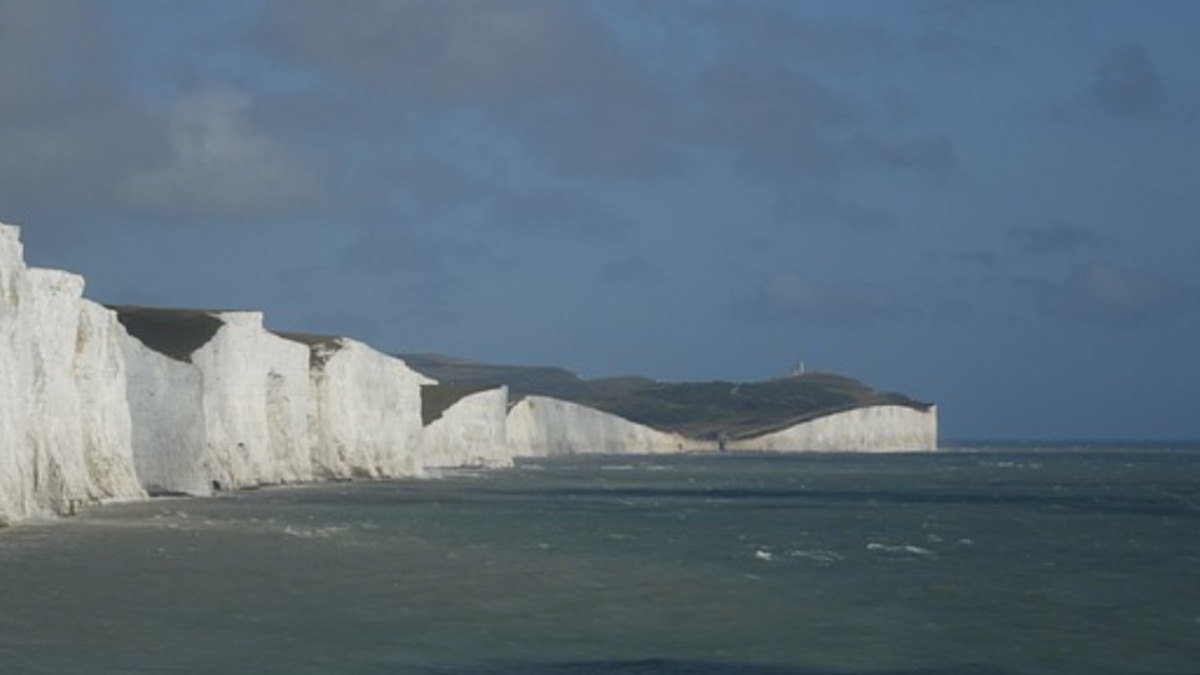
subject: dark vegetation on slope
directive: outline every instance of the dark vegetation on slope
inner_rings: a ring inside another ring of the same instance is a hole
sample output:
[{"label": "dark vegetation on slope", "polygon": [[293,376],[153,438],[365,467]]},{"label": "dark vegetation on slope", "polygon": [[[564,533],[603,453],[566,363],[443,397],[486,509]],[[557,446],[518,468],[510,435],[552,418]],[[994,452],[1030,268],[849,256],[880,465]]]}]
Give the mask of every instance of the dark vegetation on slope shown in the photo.
[{"label": "dark vegetation on slope", "polygon": [[515,401],[530,393],[551,396],[571,400],[581,382],[575,375],[563,369],[551,367],[525,367],[497,366],[440,355],[414,354],[415,355],[397,355],[415,370],[438,381],[437,385],[423,385],[421,389],[423,425],[427,425],[441,417],[445,410],[468,395],[502,386],[509,386],[511,400]]},{"label": "dark vegetation on slope", "polygon": [[210,340],[224,323],[211,311],[183,309],[169,309],[122,305],[109,305],[108,308],[116,312],[119,320],[129,334],[151,349],[178,361],[189,362],[192,353]]},{"label": "dark vegetation on slope", "polygon": [[572,400],[582,392],[585,382],[569,371],[555,367],[531,366],[508,366],[488,364],[437,354],[401,354],[397,356],[413,369],[437,380],[444,385],[460,385],[473,384],[495,386],[507,385],[514,399],[529,394],[543,395]]},{"label": "dark vegetation on slope", "polygon": [[481,387],[507,385],[514,399],[527,395],[544,395],[583,404],[642,424],[696,438],[747,438],[769,433],[825,415],[874,405],[900,405],[926,411],[930,405],[897,393],[875,391],[856,380],[829,373],[813,373],[753,383],[710,382],[665,383],[642,377],[630,377],[584,380],[564,369],[548,367],[504,366],[478,363],[439,355],[419,354],[401,356],[409,366],[446,385]]},{"label": "dark vegetation on slope", "polygon": [[421,413],[423,426],[427,426],[442,416],[446,410],[463,398],[478,392],[497,388],[496,385],[481,383],[455,384],[444,384],[422,385],[420,389],[421,397]]}]

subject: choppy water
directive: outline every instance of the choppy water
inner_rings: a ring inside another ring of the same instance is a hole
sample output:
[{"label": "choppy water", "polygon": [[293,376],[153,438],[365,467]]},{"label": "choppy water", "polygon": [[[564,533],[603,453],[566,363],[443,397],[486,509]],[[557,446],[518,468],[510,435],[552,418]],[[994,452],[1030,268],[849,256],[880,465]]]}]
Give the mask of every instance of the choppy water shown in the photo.
[{"label": "choppy water", "polygon": [[94,509],[66,522],[24,525],[0,532],[0,673],[281,673],[546,675],[695,673],[764,675],[965,673],[1200,673],[1200,447],[991,447],[918,455],[704,456],[661,458],[596,458],[530,462],[510,471],[456,474],[440,480],[328,485],[238,493],[211,500],[167,500]]}]

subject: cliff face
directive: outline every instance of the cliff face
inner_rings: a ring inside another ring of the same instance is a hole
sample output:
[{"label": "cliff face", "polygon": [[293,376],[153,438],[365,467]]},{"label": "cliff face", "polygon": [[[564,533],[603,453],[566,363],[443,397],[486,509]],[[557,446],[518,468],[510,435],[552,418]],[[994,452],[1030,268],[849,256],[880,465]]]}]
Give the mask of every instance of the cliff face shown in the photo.
[{"label": "cliff face", "polygon": [[126,364],[129,413],[133,422],[132,451],[140,481],[152,493],[176,493],[207,494],[212,484],[205,465],[207,446],[202,372],[188,361],[175,360],[152,349],[136,338],[128,338],[121,343]]},{"label": "cliff face", "polygon": [[688,439],[678,434],[660,431],[628,420],[581,405],[548,397],[528,396],[514,405],[508,416],[509,446],[515,456],[549,456],[583,454],[651,454],[706,450],[713,444]]},{"label": "cliff face", "polygon": [[89,478],[87,499],[94,501],[139,499],[146,496],[137,473],[135,460],[132,453],[132,420],[128,403],[128,379],[122,346],[130,340],[113,311],[84,299],[81,303],[76,335],[76,357],[74,367],[74,388],[78,395],[79,407],[69,412],[80,419],[82,438],[81,449]]},{"label": "cliff face", "polygon": [[500,467],[511,466],[515,454],[510,447],[507,409],[509,397],[507,388],[501,387],[470,393],[458,399],[424,427],[420,445],[421,456],[427,468],[478,467]]},{"label": "cliff face", "polygon": [[275,336],[264,329],[262,314],[257,312],[221,312],[217,316],[224,324],[205,345],[192,353],[192,361],[203,375],[203,404],[209,477],[224,489],[307,480],[311,479],[306,418],[302,416],[308,407],[308,352],[304,347]]},{"label": "cliff face", "polygon": [[403,361],[388,356],[354,340],[338,338],[330,342],[313,345],[311,360],[311,399],[308,416],[314,478],[339,479],[358,477],[391,477],[417,475],[422,468],[418,453],[418,443],[421,433],[420,412],[420,385],[433,382],[408,368]]},{"label": "cliff face", "polygon": [[[124,343],[124,356],[128,366],[128,400],[134,427],[134,454],[142,480],[150,491],[206,494],[213,490],[312,480],[308,414],[310,405],[308,348],[265,331],[259,312],[180,312],[120,307],[117,314],[132,334]],[[173,330],[191,339],[192,332],[203,323],[204,343],[192,344],[170,339]]]},{"label": "cliff face", "polygon": [[[122,307],[117,311],[132,333],[124,349],[129,368],[129,403],[134,423],[134,454],[143,483],[154,493],[207,494],[215,490],[324,479],[408,476],[420,472],[417,443],[421,431],[419,385],[429,381],[396,360],[353,340],[340,338],[311,343],[266,331],[259,312],[196,312]],[[206,337],[202,343],[190,338],[201,326]]]},{"label": "cliff face", "polygon": [[937,406],[922,409],[893,405],[880,405],[840,412],[795,425],[776,432],[752,438],[730,441],[726,446],[727,450],[782,452],[801,451],[906,452],[935,450],[937,446]]},{"label": "cliff face", "polygon": [[131,499],[143,496],[134,471],[131,450],[131,423],[126,402],[120,344],[125,336],[112,313],[82,298],[83,278],[64,272],[26,268],[17,228],[0,224],[0,389],[5,395],[0,411],[0,522],[68,512],[78,503],[108,499]]},{"label": "cliff face", "polygon": [[[667,430],[552,395],[525,395],[487,380],[509,370],[458,361],[448,373],[458,381],[443,385],[403,361],[348,338],[272,333],[264,328],[262,313],[101,306],[82,298],[83,278],[65,272],[26,268],[17,228],[0,224],[0,479],[0,524],[34,516],[69,513],[82,503],[142,498],[149,492],[206,495],[216,490],[315,480],[411,476],[437,468],[510,466],[516,457],[585,454],[663,453],[719,450],[928,450],[936,448],[936,408],[889,404],[892,395],[868,400],[874,404],[786,426],[764,427],[751,417],[732,428],[771,431],[719,440],[706,432],[702,441],[680,429]],[[748,385],[717,383],[671,386],[633,377],[588,385],[562,370],[520,369],[525,386],[541,385],[549,376],[564,396],[591,396],[606,406],[625,407],[652,420],[683,407],[711,426],[725,408],[723,397],[745,402],[760,388],[782,401],[773,388],[809,395],[795,383]],[[859,396],[859,384],[840,379],[841,394],[829,385],[813,391]]]}]

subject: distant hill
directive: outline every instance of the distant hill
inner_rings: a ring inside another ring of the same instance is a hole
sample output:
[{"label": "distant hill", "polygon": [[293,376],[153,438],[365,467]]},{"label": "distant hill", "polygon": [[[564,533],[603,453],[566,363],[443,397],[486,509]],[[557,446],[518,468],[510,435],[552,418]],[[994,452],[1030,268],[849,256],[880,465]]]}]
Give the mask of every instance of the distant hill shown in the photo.
[{"label": "distant hill", "polygon": [[931,405],[898,393],[877,391],[856,380],[831,373],[812,373],[753,383],[734,383],[721,381],[672,383],[641,377],[626,377],[586,380],[565,369],[555,367],[494,365],[435,354],[400,354],[410,367],[455,389],[507,385],[514,399],[529,395],[547,396],[583,404],[645,425],[699,439],[739,439],[762,435],[822,416],[868,406],[899,405],[926,411]]}]

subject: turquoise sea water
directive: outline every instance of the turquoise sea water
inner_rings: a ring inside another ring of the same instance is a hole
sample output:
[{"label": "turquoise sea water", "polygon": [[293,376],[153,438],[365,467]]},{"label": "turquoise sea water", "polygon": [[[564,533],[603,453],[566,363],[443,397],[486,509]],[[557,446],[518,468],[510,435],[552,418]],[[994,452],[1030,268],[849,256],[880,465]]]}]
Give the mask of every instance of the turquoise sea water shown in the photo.
[{"label": "turquoise sea water", "polygon": [[698,456],[537,460],[504,471],[451,474],[442,479],[295,487],[229,494],[210,500],[173,499],[92,509],[68,521],[22,525],[0,532],[0,674],[281,673],[548,675],[692,673],[764,675],[966,673],[1200,673],[1200,446],[978,446],[911,455]]}]

